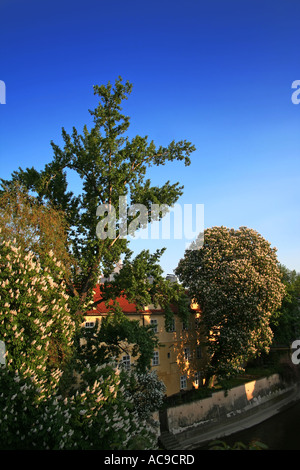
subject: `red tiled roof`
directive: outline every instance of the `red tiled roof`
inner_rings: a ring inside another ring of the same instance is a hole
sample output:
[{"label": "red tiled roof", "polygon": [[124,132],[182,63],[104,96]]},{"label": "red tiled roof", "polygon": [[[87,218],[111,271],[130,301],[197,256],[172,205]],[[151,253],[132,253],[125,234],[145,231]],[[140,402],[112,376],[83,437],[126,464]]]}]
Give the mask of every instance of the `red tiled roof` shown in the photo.
[{"label": "red tiled roof", "polygon": [[[123,296],[116,298],[117,303],[118,302],[124,313],[135,313],[137,312],[137,308],[135,304],[128,301],[125,296]],[[88,311],[87,314],[101,314],[106,313],[110,310],[109,309],[105,304],[106,303],[102,302],[97,305],[95,309],[91,311]],[[101,299],[100,290],[99,286],[97,285],[95,289],[94,299],[94,303],[95,302]],[[109,306],[113,305],[113,300],[109,301]]]},{"label": "red tiled roof", "polygon": [[[142,311],[137,308],[136,304],[128,301],[125,295],[116,298],[116,302],[118,302],[121,308],[124,313],[137,313]],[[109,309],[105,304],[105,302],[101,302],[92,310],[86,312],[87,315],[95,315],[99,314],[99,315],[103,314],[108,313]],[[155,308],[144,310],[143,313],[163,313],[164,311],[162,308]],[[95,302],[101,299],[100,288],[98,284],[95,289],[94,302]],[[178,306],[170,304],[170,307],[174,313],[178,313]],[[113,305],[113,300],[109,301],[109,306]],[[194,312],[199,310],[194,308]]]}]

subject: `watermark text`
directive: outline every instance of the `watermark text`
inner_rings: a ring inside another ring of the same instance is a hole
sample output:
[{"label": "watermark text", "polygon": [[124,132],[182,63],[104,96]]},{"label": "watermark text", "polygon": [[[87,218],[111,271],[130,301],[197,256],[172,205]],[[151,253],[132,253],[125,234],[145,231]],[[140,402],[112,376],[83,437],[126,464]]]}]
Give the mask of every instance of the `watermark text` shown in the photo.
[{"label": "watermark text", "polygon": [[293,92],[291,97],[292,103],[296,105],[300,103],[300,80],[294,80],[291,87],[293,89],[295,89],[295,91]]},{"label": "watermark text", "polygon": [[295,365],[299,365],[300,363],[300,341],[299,339],[292,342],[291,349],[294,350],[291,356],[292,363]]},{"label": "watermark text", "polygon": [[4,81],[0,80],[0,104],[6,104],[6,86]]},{"label": "watermark text", "polygon": [[135,239],[152,240],[164,239],[165,240],[185,240],[187,249],[198,249],[203,246],[204,234],[204,204],[175,204],[171,206],[155,204],[151,204],[149,208],[142,204],[133,204],[128,207],[126,196],[120,196],[118,207],[108,204],[102,204],[98,206],[96,214],[100,219],[96,228],[96,234],[99,239],[123,239],[129,236]]}]

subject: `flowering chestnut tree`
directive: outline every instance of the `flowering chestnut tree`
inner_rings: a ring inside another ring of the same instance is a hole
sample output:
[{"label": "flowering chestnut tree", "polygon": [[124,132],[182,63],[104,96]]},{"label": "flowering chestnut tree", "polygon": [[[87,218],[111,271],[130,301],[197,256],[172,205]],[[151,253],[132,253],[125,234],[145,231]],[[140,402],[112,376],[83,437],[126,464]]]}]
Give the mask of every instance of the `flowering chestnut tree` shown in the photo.
[{"label": "flowering chestnut tree", "polygon": [[135,449],[155,449],[156,431],[151,428],[135,409],[133,398],[123,394],[125,389],[120,378],[120,371],[109,364],[105,364],[92,368],[87,367],[83,382],[77,392],[68,396],[63,396],[58,393],[58,389],[48,396],[42,395],[31,378],[23,376],[10,370],[0,367],[0,449],[64,450],[112,450]]},{"label": "flowering chestnut tree", "polygon": [[110,363],[91,365],[86,361],[83,368],[74,368],[81,373],[79,384],[71,389],[62,387],[65,366],[73,367],[80,360],[74,361],[74,341],[76,329],[68,304],[68,298],[60,264],[50,251],[47,263],[44,255],[42,266],[33,253],[18,246],[11,240],[7,241],[1,240],[0,245],[0,339],[5,342],[6,352],[6,364],[0,366],[0,449],[115,449],[154,448],[156,433],[149,425],[136,407],[133,398],[126,391],[127,382],[122,380],[120,371]]},{"label": "flowering chestnut tree", "polygon": [[134,406],[141,418],[147,421],[149,425],[153,424],[152,413],[160,409],[163,404],[163,400],[166,392],[166,385],[158,377],[156,371],[152,370],[153,371],[144,372],[130,371],[130,375],[127,370],[126,372],[128,384],[125,391],[125,396],[130,396],[133,398]]},{"label": "flowering chestnut tree", "polygon": [[60,264],[50,251],[47,264],[42,266],[31,251],[25,251],[11,241],[1,240],[0,245],[0,339],[5,342],[6,350],[6,366],[10,369],[18,372],[25,377],[32,376],[47,389],[58,380],[57,371],[72,353],[75,325],[68,306],[68,298]]},{"label": "flowering chestnut tree", "polygon": [[180,261],[176,270],[176,274],[200,306],[202,311],[201,318],[208,341],[208,351],[210,355],[210,361],[207,373],[209,378],[216,375],[223,377],[233,375],[241,371],[248,360],[258,355],[263,351],[268,352],[272,339],[273,334],[269,324],[273,312],[280,307],[285,290],[281,277],[275,249],[255,230],[243,227],[237,230],[227,228],[222,226],[207,229],[204,234],[204,243],[201,249],[188,250]]}]

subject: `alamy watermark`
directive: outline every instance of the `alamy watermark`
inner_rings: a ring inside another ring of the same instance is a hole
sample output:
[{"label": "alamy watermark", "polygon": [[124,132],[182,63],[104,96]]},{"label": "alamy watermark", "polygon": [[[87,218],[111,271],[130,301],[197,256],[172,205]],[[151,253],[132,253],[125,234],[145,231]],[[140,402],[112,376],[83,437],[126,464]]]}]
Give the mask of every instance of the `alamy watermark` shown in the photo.
[{"label": "alamy watermark", "polygon": [[97,237],[103,240],[107,238],[113,240],[119,238],[123,239],[129,236],[134,238],[156,240],[160,239],[169,240],[184,240],[188,249],[192,250],[202,248],[204,239],[204,204],[175,204],[171,206],[155,204],[151,204],[150,209],[142,204],[133,204],[128,207],[126,196],[119,196],[119,203],[117,208],[110,204],[102,204],[98,206],[96,213],[97,217],[101,218],[97,225],[96,229]]},{"label": "alamy watermark", "polygon": [[300,103],[300,80],[294,80],[291,87],[292,89],[296,89],[292,94],[291,99],[293,104],[297,104],[296,105]]},{"label": "alamy watermark", "polygon": [[0,80],[0,104],[6,104],[6,86],[4,81]]},{"label": "alamy watermark", "polygon": [[291,346],[291,349],[294,350],[294,351],[291,356],[292,363],[295,365],[299,365],[300,363],[300,339],[296,339],[298,340],[294,340]]},{"label": "alamy watermark", "polygon": [[5,342],[1,340],[0,341],[0,365],[5,365],[6,363],[6,351]]}]

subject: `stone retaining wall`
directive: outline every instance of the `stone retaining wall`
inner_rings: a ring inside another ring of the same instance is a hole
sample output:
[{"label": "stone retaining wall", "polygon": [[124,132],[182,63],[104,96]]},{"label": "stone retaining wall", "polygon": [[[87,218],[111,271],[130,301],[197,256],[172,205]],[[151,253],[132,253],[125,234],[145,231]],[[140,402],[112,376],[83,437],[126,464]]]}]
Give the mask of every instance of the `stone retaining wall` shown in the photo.
[{"label": "stone retaining wall", "polygon": [[248,410],[269,400],[285,392],[285,388],[277,373],[269,377],[255,380],[234,388],[226,392],[222,391],[215,393],[210,397],[197,401],[170,408],[167,411],[167,417],[169,432],[176,434],[194,426],[198,426],[202,424],[208,424],[216,422],[223,418],[230,417]]}]

